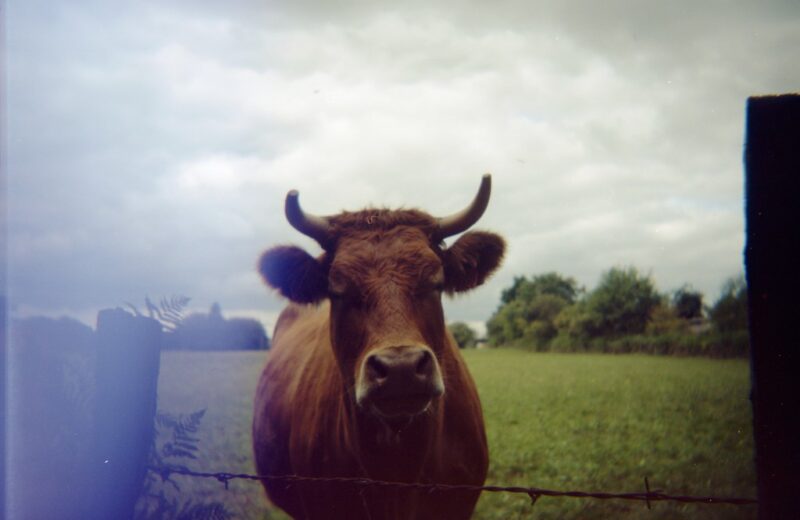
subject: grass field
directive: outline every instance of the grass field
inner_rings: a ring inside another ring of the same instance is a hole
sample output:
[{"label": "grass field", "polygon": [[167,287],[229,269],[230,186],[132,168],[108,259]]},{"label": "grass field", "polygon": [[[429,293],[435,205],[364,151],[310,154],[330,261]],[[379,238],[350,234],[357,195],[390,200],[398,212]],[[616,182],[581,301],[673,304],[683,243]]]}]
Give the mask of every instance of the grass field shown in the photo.
[{"label": "grass field", "polygon": [[[563,490],[619,492],[643,491],[646,475],[652,488],[671,494],[755,497],[748,367],[746,361],[625,355],[536,354],[515,350],[469,350],[464,353],[482,396],[492,460],[488,484],[517,485]],[[188,465],[198,471],[253,472],[250,432],[252,397],[265,352],[211,353],[168,352],[163,354],[159,393],[159,410],[182,414],[206,408],[201,431],[200,458]],[[483,493],[474,519],[543,518],[702,518],[706,519],[756,518],[755,506],[691,505],[657,502],[649,512],[643,502],[543,497],[531,508],[528,496]],[[220,501],[240,519],[286,518],[267,509],[259,483],[232,480],[228,492],[218,481],[175,476],[182,497],[198,502]]]}]

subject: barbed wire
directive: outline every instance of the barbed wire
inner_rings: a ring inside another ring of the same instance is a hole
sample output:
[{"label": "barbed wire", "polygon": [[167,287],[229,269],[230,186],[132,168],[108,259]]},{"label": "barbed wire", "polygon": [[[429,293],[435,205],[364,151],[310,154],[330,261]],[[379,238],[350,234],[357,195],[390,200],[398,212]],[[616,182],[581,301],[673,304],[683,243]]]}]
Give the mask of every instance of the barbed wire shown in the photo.
[{"label": "barbed wire", "polygon": [[562,491],[533,487],[511,486],[451,484],[434,484],[383,481],[360,477],[314,477],[294,475],[255,475],[243,473],[209,472],[194,471],[183,468],[148,466],[149,470],[157,474],[164,480],[168,480],[173,473],[192,477],[217,479],[227,490],[230,480],[268,481],[289,483],[310,483],[349,484],[363,488],[370,487],[417,490],[428,492],[473,491],[520,494],[527,495],[534,504],[541,496],[556,497],[585,498],[604,500],[614,499],[644,501],[651,508],[651,502],[666,501],[701,504],[722,504],[742,506],[758,504],[757,500],[752,498],[705,496],[670,495],[658,490],[651,490],[648,478],[644,478],[646,491],[642,492],[616,493],[575,491]]}]

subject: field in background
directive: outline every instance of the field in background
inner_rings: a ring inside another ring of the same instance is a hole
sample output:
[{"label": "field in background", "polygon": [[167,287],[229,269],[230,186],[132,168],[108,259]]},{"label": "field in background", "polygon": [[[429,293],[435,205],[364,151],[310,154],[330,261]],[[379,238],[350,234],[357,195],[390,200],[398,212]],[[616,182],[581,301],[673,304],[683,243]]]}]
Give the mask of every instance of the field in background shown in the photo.
[{"label": "field in background", "polygon": [[[755,491],[747,361],[626,355],[538,354],[509,349],[464,351],[479,388],[485,413],[491,453],[490,484],[533,486],[552,489],[616,492],[643,491],[645,475],[653,488],[667,493],[754,497]],[[188,464],[192,470],[253,473],[250,433],[252,397],[266,352],[201,353],[165,352],[162,356],[158,409],[172,413],[187,413],[206,408],[200,432],[199,459]],[[532,511],[527,496],[483,493],[474,519],[534,518],[755,518],[755,507],[653,503],[649,512],[643,502],[541,497]],[[238,519],[286,518],[266,509],[260,485],[249,481],[230,481],[228,492],[215,480],[173,476],[180,488],[179,496],[199,503],[221,501]]]},{"label": "field in background", "polygon": [[[485,412],[492,462],[488,481],[504,485],[523,485],[552,489],[615,492],[644,491],[644,477],[648,476],[651,487],[668,493],[731,496],[755,496],[755,491],[748,366],[746,361],[628,355],[531,354],[513,350],[467,352],[473,374],[478,384]],[[651,512],[640,502],[543,497],[535,504],[535,518],[755,518],[755,508],[715,505],[684,505],[655,503]],[[483,494],[476,518],[509,518],[512,513],[531,510],[527,497]]]}]

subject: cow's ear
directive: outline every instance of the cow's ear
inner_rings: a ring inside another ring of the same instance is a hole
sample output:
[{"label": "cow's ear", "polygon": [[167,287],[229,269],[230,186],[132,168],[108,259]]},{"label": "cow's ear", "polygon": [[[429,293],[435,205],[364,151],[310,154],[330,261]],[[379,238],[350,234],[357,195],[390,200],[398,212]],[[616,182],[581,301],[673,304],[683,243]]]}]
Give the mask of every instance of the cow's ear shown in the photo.
[{"label": "cow's ear", "polygon": [[448,293],[455,293],[469,290],[480,285],[500,266],[505,250],[505,241],[498,235],[486,232],[469,232],[464,234],[449,248],[443,251],[443,265],[445,273],[445,283],[444,290]]},{"label": "cow's ear", "polygon": [[326,272],[322,264],[304,250],[294,246],[280,246],[265,251],[259,260],[258,269],[264,280],[268,285],[276,289],[284,296],[296,303],[306,304],[320,302],[327,294],[327,277]]}]

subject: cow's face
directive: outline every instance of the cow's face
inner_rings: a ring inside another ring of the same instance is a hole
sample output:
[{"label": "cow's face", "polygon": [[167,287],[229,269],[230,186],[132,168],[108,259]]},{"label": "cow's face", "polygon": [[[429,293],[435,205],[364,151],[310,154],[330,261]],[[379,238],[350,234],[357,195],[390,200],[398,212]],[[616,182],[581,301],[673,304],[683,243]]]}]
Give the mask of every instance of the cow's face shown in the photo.
[{"label": "cow's face", "polygon": [[331,302],[331,337],[337,359],[343,372],[353,384],[356,402],[363,408],[385,417],[412,415],[424,411],[432,400],[443,393],[444,385],[439,364],[443,343],[444,323],[441,300],[445,279],[442,261],[429,245],[427,237],[418,229],[401,227],[379,235],[355,236],[342,240],[332,261],[328,277],[328,291]]},{"label": "cow's face", "polygon": [[[301,249],[294,247],[276,247],[262,254],[259,269],[266,282],[295,303],[312,304],[328,299],[330,303],[330,339],[342,375],[356,402],[361,408],[384,419],[404,419],[423,412],[446,390],[447,378],[441,367],[443,358],[447,354],[446,331],[441,299],[443,292],[451,294],[466,291],[479,285],[499,266],[504,250],[504,240],[497,235],[483,232],[466,232],[449,248],[440,247],[435,220],[425,214],[379,210],[345,215],[342,221],[329,217],[336,235],[319,241],[326,245],[326,253],[316,259]],[[422,226],[418,215],[424,215]]]},{"label": "cow's face", "polygon": [[267,283],[297,303],[314,303],[329,298],[331,344],[344,377],[360,407],[385,417],[407,417],[424,411],[434,399],[444,392],[446,383],[439,366],[446,339],[441,294],[466,291],[482,283],[500,263],[505,248],[502,238],[491,233],[467,232],[446,250],[433,245],[423,231],[413,227],[401,226],[384,232],[354,233],[339,240],[336,250],[316,259],[297,247],[280,247],[269,250],[261,257],[260,270]]}]

